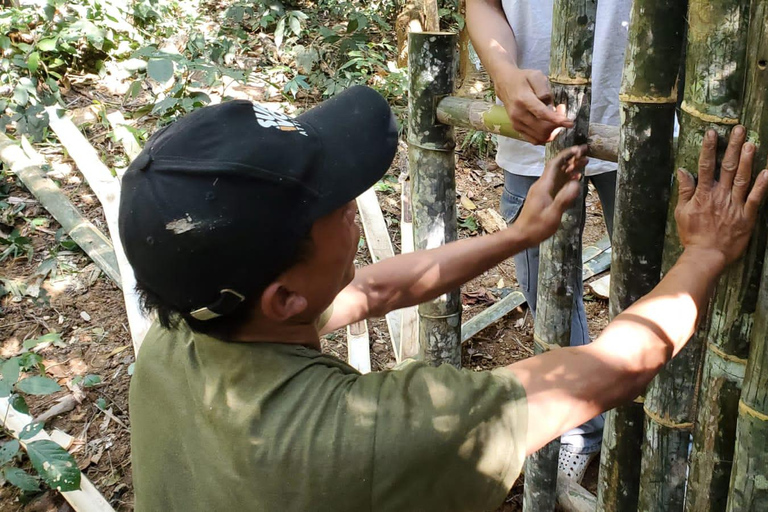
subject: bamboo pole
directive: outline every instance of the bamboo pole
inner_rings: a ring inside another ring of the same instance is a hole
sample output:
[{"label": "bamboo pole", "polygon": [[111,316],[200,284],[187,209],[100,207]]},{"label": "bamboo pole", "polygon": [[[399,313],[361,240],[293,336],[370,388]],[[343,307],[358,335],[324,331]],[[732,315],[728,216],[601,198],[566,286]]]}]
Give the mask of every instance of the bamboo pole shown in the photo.
[{"label": "bamboo pole", "polygon": [[[730,512],[754,512],[768,510],[768,487],[765,483],[768,476],[768,455],[765,449],[765,441],[768,437],[768,282],[768,266],[763,260],[762,277],[756,306],[750,317],[754,322],[742,389],[738,406],[733,463],[729,483],[729,495],[726,509]],[[748,60],[746,73],[747,79],[744,119],[750,134],[760,141],[768,141],[768,72],[765,67],[768,60],[768,26],[765,21],[768,17],[768,0],[757,0],[752,3],[751,21],[747,41]],[[761,243],[765,245],[766,212],[764,208],[758,222],[762,240],[753,239],[744,261],[754,259],[753,247]],[[754,171],[764,166],[768,155],[768,145],[764,142],[757,146]],[[750,288],[742,292],[751,295],[754,280],[749,282]],[[731,366],[731,361],[727,361],[725,367]]]},{"label": "bamboo pole", "polygon": [[[596,2],[575,0],[555,0],[553,8],[553,15],[549,80],[551,84],[555,104],[565,104],[568,117],[575,120],[575,125],[546,146],[547,159],[551,159],[561,150],[572,145],[587,143],[590,109],[592,55],[596,9]],[[573,301],[573,282],[580,282],[581,266],[581,226],[586,186],[582,186],[580,196],[563,215],[561,225],[553,236],[541,244],[538,283],[537,312],[534,324],[534,350],[538,354],[557,346],[568,346],[570,342]],[[558,438],[527,458],[526,462],[523,510],[527,512],[541,511],[550,512],[554,510],[556,498],[557,467],[560,443]]]},{"label": "bamboo pole", "polygon": [[[469,128],[500,135],[518,140],[524,140],[521,134],[514,129],[506,111],[503,106],[480,100],[450,96],[440,100],[437,109],[437,117],[440,122],[456,127]],[[619,142],[619,127],[600,124],[589,124],[588,156],[606,161],[617,162],[617,157]]]},{"label": "bamboo pole", "polygon": [[[437,98],[453,93],[456,67],[455,58],[457,35],[450,33],[423,32],[409,34],[409,82],[408,150],[415,248],[419,250],[434,248],[457,239],[456,195],[453,128],[437,122],[435,114]],[[461,366],[461,343],[460,338],[461,314],[460,291],[457,289],[419,306],[419,346],[424,359],[435,366],[446,362],[457,367]]]},{"label": "bamboo pole", "polygon": [[[698,410],[694,429],[689,486],[686,497],[686,512],[712,512],[726,510],[735,444],[739,401],[749,350],[749,343],[755,318],[758,292],[763,271],[763,262],[766,245],[765,215],[763,214],[752,237],[745,255],[727,269],[715,289],[707,333],[701,385],[698,396]],[[748,15],[749,2],[744,1],[733,9],[738,9],[740,29],[747,33],[746,47],[738,49],[747,55],[745,66],[746,86],[744,95],[742,121],[753,140],[768,141],[768,78],[760,63],[765,67],[766,43],[765,11],[766,1],[754,2],[753,7],[756,11],[752,17]],[[768,153],[768,145],[764,143],[758,147],[752,173],[754,178],[763,169]]]},{"label": "bamboo pole", "polygon": [[[80,213],[61,190],[46,174],[44,170],[29,157],[24,152],[12,139],[0,133],[0,158],[11,169],[27,188],[56,220],[68,234],[99,267],[117,286],[122,286],[116,257],[111,241],[94,225]],[[38,155],[32,158],[43,158]]]},{"label": "bamboo pole", "polygon": [[[418,313],[418,307],[412,306],[400,310],[401,314],[401,338],[399,347],[401,352],[398,361],[405,359],[418,357],[420,351],[418,343],[419,334]],[[410,195],[411,191],[410,182],[406,183],[407,179],[402,179],[401,184],[401,254],[409,253],[414,251],[414,239],[411,202]]]},{"label": "bamboo pole", "polygon": [[[635,0],[633,3],[619,99],[621,118],[617,184],[613,234],[613,250],[609,308],[611,319],[651,291],[660,279],[662,255],[670,189],[670,176],[673,171],[673,141],[678,75],[683,45],[683,30],[685,25],[686,3],[678,0]],[[633,512],[638,511],[641,448],[643,433],[643,401],[637,400],[607,412],[605,419],[598,486],[598,511]]]},{"label": "bamboo pole", "polygon": [[[724,149],[726,136],[741,116],[747,22],[748,0],[690,0],[688,15],[689,24],[686,56],[686,77],[680,134],[675,165],[696,175],[698,166],[698,158],[704,132],[712,126],[721,135],[720,150]],[[695,393],[700,373],[703,344],[703,327],[682,351],[660,373],[650,384],[645,399],[645,437],[642,452],[639,510],[683,511],[686,489],[689,447],[695,412]],[[669,215],[662,264],[663,272],[672,267],[681,251],[673,214]],[[673,186],[670,213],[676,205],[676,180]]]}]

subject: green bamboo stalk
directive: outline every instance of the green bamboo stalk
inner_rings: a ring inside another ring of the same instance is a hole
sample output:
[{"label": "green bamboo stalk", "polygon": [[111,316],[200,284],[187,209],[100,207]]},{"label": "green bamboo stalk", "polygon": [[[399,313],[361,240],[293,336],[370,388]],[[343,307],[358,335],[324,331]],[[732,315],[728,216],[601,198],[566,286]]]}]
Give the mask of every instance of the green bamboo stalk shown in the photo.
[{"label": "green bamboo stalk", "polygon": [[[694,431],[694,440],[686,503],[686,512],[720,512],[726,509],[734,453],[739,401],[755,316],[758,292],[762,275],[767,232],[764,221],[759,223],[745,255],[728,269],[719,282],[714,295],[706,338],[707,342],[698,401],[698,411]],[[746,87],[744,96],[742,120],[753,140],[768,140],[768,76],[760,68],[760,60],[765,58],[765,45],[761,57],[759,51],[765,35],[765,2],[755,2],[753,7],[762,6],[756,17],[748,15],[749,2],[742,2],[739,13],[741,29],[747,33],[746,44],[743,50],[747,56],[745,65]],[[753,177],[762,170],[768,153],[768,145],[764,144],[757,150],[753,173]],[[747,30],[747,22],[753,20]]]},{"label": "green bamboo stalk", "polygon": [[[592,54],[596,8],[596,2],[573,0],[555,0],[553,8],[553,22],[549,79],[556,104],[565,104],[568,117],[575,120],[575,126],[547,145],[546,156],[551,160],[560,150],[573,145],[586,143],[588,138],[590,106]],[[581,247],[580,230],[584,195],[586,187],[582,187],[579,199],[563,215],[561,225],[555,235],[541,244],[538,284],[537,311],[534,326],[534,349],[538,354],[557,346],[570,345],[571,317],[573,306],[573,283],[581,280]],[[554,510],[556,499],[557,466],[560,443],[558,438],[529,457],[526,463],[523,511],[528,512],[540,511],[549,512]]]},{"label": "green bamboo stalk", "polygon": [[[408,148],[414,235],[414,245],[417,250],[434,248],[457,239],[457,230],[454,151],[455,145],[453,127],[437,122],[435,111],[438,99],[453,93],[456,70],[456,48],[458,36],[452,33],[423,32],[409,34],[409,89]],[[433,365],[446,363],[461,367],[461,314],[460,291],[457,289],[419,306],[419,341],[421,356]]]},{"label": "green bamboo stalk", "polygon": [[[673,138],[678,74],[682,53],[686,3],[678,0],[635,0],[632,10],[620,97],[622,123],[620,130],[619,165],[614,223],[612,268],[609,306],[612,319],[640,298],[650,292],[660,279],[662,254],[669,198],[670,176],[673,170]],[[641,448],[643,433],[643,402],[638,399],[606,413],[598,486],[598,511],[638,511]]]},{"label": "green bamboo stalk", "polygon": [[[734,512],[768,511],[768,486],[765,481],[768,476],[768,453],[765,448],[765,441],[768,437],[768,279],[768,265],[763,260],[762,277],[756,308],[751,316],[754,322],[751,334],[751,342],[738,411],[733,462],[730,478],[729,493],[726,510]],[[752,3],[751,22],[748,35],[747,52],[748,56],[745,102],[745,121],[751,137],[758,141],[754,171],[765,166],[768,150],[768,112],[768,73],[766,67],[768,60],[768,26],[765,22],[768,17],[768,0],[757,0]],[[762,227],[762,243],[765,244],[766,213],[764,208],[757,225]],[[757,243],[753,240],[745,260],[753,258],[752,249]]]},{"label": "green bamboo stalk", "polygon": [[[748,0],[691,0],[688,13],[689,22],[686,64],[686,80],[679,141],[675,165],[696,175],[699,152],[705,131],[712,126],[719,134],[721,151],[725,146],[725,139],[733,126],[739,122],[742,104]],[[695,413],[695,393],[700,375],[703,347],[703,334],[701,329],[688,344],[661,372],[650,384],[645,399],[645,437],[642,456],[639,509],[646,511],[683,511],[686,488],[689,444]],[[674,216],[669,214],[661,269],[666,272],[675,263],[681,252]],[[671,196],[670,211],[676,206],[677,184],[675,180]]]},{"label": "green bamboo stalk", "polygon": [[[504,107],[481,100],[450,96],[440,100],[437,109],[437,118],[441,122],[452,126],[473,129],[500,135],[518,140],[524,140],[523,136],[515,130]],[[615,126],[600,124],[590,124],[589,128],[588,149],[588,156],[602,160],[616,162],[619,142],[619,129]]]}]

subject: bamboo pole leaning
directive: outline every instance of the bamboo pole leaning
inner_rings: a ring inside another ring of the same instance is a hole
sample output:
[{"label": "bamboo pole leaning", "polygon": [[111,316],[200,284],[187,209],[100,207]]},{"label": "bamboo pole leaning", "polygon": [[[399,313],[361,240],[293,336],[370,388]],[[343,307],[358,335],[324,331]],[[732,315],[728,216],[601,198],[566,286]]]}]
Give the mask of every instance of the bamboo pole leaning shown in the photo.
[{"label": "bamboo pole leaning", "polygon": [[[677,0],[634,0],[632,9],[622,82],[619,96],[621,119],[615,213],[612,238],[613,250],[609,310],[611,319],[650,291],[660,280],[662,255],[670,189],[670,176],[673,171],[673,138],[678,76],[682,52],[686,4]],[[643,433],[643,403],[639,399],[606,412],[598,486],[598,511],[635,512],[638,508],[641,448]]]},{"label": "bamboo pole leaning", "polygon": [[[560,150],[573,145],[586,143],[588,138],[591,92],[591,75],[596,3],[576,0],[555,0],[553,9],[550,70],[549,77],[555,104],[565,104],[568,117],[575,120],[575,125],[546,146],[547,159],[553,158]],[[581,186],[581,195],[563,215],[561,225],[555,234],[540,245],[537,308],[534,324],[534,351],[539,354],[558,346],[570,345],[572,311],[574,306],[573,283],[581,281],[581,227],[585,186]],[[523,508],[525,512],[551,512],[555,509],[557,470],[560,442],[557,438],[529,457],[526,462]]]},{"label": "bamboo pole leaning", "polygon": [[[680,133],[675,165],[697,175],[700,146],[706,130],[713,126],[720,135],[720,150],[724,149],[726,137],[741,116],[748,0],[691,0],[689,4],[685,86]],[[694,399],[702,360],[703,339],[701,327],[687,346],[660,373],[649,385],[645,400],[645,437],[642,452],[639,511],[682,511],[684,506],[688,468],[688,454],[695,413]],[[681,253],[674,216],[669,214],[662,264],[663,273],[671,268]],[[669,212],[677,205],[677,184],[674,180]],[[696,482],[696,476],[691,474],[691,482]]]},{"label": "bamboo pole leaning", "polygon": [[[453,93],[456,68],[455,55],[458,35],[451,33],[424,32],[409,34],[409,55],[408,156],[413,216],[414,242],[416,250],[430,249],[458,239],[457,224],[454,150],[455,146],[453,127],[437,122],[435,113],[437,98]],[[446,363],[459,367],[461,363],[461,305],[460,290],[456,289],[419,306],[419,345],[421,354],[425,360],[434,365]]]},{"label": "bamboo pole leaning", "polygon": [[[749,350],[749,343],[755,318],[756,306],[766,244],[765,215],[756,227],[745,255],[727,269],[715,289],[708,326],[706,330],[706,345],[694,432],[689,483],[686,499],[686,512],[713,512],[726,510],[735,444],[738,406]],[[741,119],[752,139],[759,141],[768,141],[768,76],[760,67],[760,61],[765,58],[765,2],[755,2],[754,6],[763,5],[748,27],[749,13],[749,2],[742,2],[731,7],[734,12],[729,18],[738,21],[740,30],[747,34],[746,41],[741,36],[733,42],[739,45],[737,51],[747,56],[741,72],[747,76]],[[763,169],[768,152],[768,146],[764,143],[758,147],[753,170],[753,178]],[[763,53],[758,52],[762,44]]]},{"label": "bamboo pole leaning", "polygon": [[[768,437],[768,276],[768,265],[763,259],[762,277],[756,306],[750,317],[755,322],[751,334],[751,343],[738,407],[734,453],[729,485],[729,492],[726,510],[730,512],[755,512],[768,510],[768,486],[764,484],[768,475],[768,453],[764,442]],[[760,141],[768,141],[768,72],[766,64],[768,60],[768,25],[764,22],[768,17],[768,0],[757,0],[752,3],[751,19],[747,47],[748,60],[747,69],[747,84],[745,98],[745,122],[750,134]],[[764,142],[757,146],[754,171],[765,167],[768,156],[768,145]],[[758,222],[763,234],[761,242],[765,245],[766,212],[764,208]],[[745,260],[754,257],[752,251],[756,244],[754,238]],[[752,276],[756,272],[753,264]],[[752,289],[743,291],[751,294]]]}]

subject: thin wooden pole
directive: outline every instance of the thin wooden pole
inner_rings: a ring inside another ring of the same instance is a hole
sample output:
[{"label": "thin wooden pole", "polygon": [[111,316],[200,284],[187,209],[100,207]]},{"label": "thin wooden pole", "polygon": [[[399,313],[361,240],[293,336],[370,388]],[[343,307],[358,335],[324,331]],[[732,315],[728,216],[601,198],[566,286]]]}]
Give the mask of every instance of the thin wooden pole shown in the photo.
[{"label": "thin wooden pole", "polygon": [[[423,32],[409,34],[409,89],[408,150],[415,247],[417,250],[434,248],[457,239],[457,227],[454,149],[455,145],[453,128],[437,122],[435,112],[437,99],[453,92],[456,69],[456,48],[458,35],[450,33]],[[460,290],[455,290],[419,306],[419,346],[424,359],[434,365],[446,363],[459,367],[461,363],[461,346],[460,337],[461,315]]]},{"label": "thin wooden pole", "polygon": [[[683,46],[686,3],[678,0],[634,0],[632,9],[620,96],[621,124],[615,211],[614,215],[612,268],[610,284],[610,318],[615,317],[640,298],[650,292],[660,279],[662,255],[670,189],[670,176],[673,171],[673,138],[678,76]],[[607,412],[604,429],[598,486],[598,511],[635,512],[638,508],[641,448],[643,435],[643,401],[637,400]]]},{"label": "thin wooden pole", "polygon": [[[753,238],[744,260],[746,285],[739,290],[740,281],[732,281],[732,293],[744,296],[738,304],[742,310],[746,321],[754,321],[742,389],[737,407],[737,420],[732,468],[730,472],[729,491],[726,510],[734,512],[754,512],[768,510],[768,486],[764,485],[768,476],[768,453],[765,448],[768,437],[768,342],[768,266],[763,259],[761,273],[762,280],[755,309],[749,310],[744,307],[749,305],[745,298],[753,295],[759,258],[754,253],[758,245],[766,246],[766,212],[764,207],[758,223],[759,231]],[[744,121],[749,133],[762,143],[757,146],[753,174],[764,167],[768,153],[768,132],[768,26],[765,21],[768,17],[768,0],[757,0],[752,3],[751,20],[747,42],[747,78]],[[737,373],[741,362],[738,352],[735,357],[724,357],[719,365],[728,373]],[[737,323],[731,331],[735,335],[744,332]],[[696,444],[694,448],[698,448],[698,436],[694,437]]]},{"label": "thin wooden pole", "polygon": [[[587,143],[590,111],[592,54],[596,8],[596,2],[576,0],[555,0],[553,8],[551,55],[549,77],[556,105],[565,103],[568,117],[575,120],[575,125],[546,147],[547,160],[552,158],[561,150],[572,145]],[[587,186],[582,186],[581,195],[563,215],[561,225],[555,235],[541,244],[538,283],[537,312],[534,324],[534,348],[536,353],[542,353],[556,346],[570,345],[572,312],[574,303],[573,284],[581,281],[581,226],[584,195]],[[556,439],[529,457],[526,463],[523,508],[525,512],[550,512],[554,510],[556,498],[557,467],[560,441]]]},{"label": "thin wooden pole", "polygon": [[[712,126],[721,136],[719,147],[724,150],[726,137],[741,116],[748,10],[749,0],[690,0],[688,15],[689,24],[686,57],[686,75],[680,134],[675,165],[696,175],[701,144],[705,131]],[[645,439],[643,445],[639,510],[683,511],[688,469],[688,456],[695,411],[695,393],[700,373],[704,341],[701,328],[684,350],[672,360],[650,384],[645,399]],[[681,252],[674,216],[669,214],[662,266],[663,272],[672,267]],[[670,213],[676,204],[677,184],[675,180],[670,203]]]},{"label": "thin wooden pole", "polygon": [[[481,100],[452,96],[440,100],[437,109],[437,117],[440,122],[456,127],[469,128],[500,135],[518,140],[524,140],[522,135],[514,129],[506,111],[503,106]],[[619,142],[619,127],[600,124],[590,124],[588,142],[588,156],[606,161],[617,162],[617,157]]]}]

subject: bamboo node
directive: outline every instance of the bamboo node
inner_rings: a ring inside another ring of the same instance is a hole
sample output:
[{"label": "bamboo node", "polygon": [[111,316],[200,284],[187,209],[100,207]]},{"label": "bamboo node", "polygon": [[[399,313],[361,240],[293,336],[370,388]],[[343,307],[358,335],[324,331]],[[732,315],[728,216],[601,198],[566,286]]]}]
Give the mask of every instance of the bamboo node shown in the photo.
[{"label": "bamboo node", "polygon": [[735,118],[721,117],[705,113],[698,110],[683,100],[681,107],[681,109],[690,115],[703,121],[708,122],[727,125],[735,125],[739,123],[739,119]]},{"label": "bamboo node", "polygon": [[756,410],[749,406],[741,400],[739,400],[738,408],[740,413],[751,416],[755,418],[764,422],[768,422],[768,415],[762,413]]},{"label": "bamboo node", "polygon": [[543,352],[551,351],[552,350],[562,348],[560,345],[554,344],[550,344],[544,341],[539,337],[535,333],[533,337],[534,339],[534,344],[538,346]]},{"label": "bamboo node", "polygon": [[454,313],[446,315],[433,315],[423,314],[419,313],[419,316],[423,318],[434,319],[443,319],[452,318],[458,316],[460,316],[460,312],[458,313]]},{"label": "bamboo node", "polygon": [[637,96],[629,94],[620,94],[619,97],[620,102],[638,104],[674,104],[678,101],[676,93],[666,97],[642,95],[644,96]]},{"label": "bamboo node", "polygon": [[564,85],[591,85],[591,78],[576,77],[560,76],[550,76],[549,79],[550,83],[554,83]]},{"label": "bamboo node", "polygon": [[735,363],[746,366],[747,362],[747,359],[740,358],[734,355],[728,354],[723,351],[713,343],[709,342],[707,345],[708,350],[720,358],[726,361]]},{"label": "bamboo node", "polygon": [[667,428],[675,430],[691,430],[694,425],[692,422],[683,422],[679,423],[663,417],[653,412],[646,406],[643,407],[646,416],[656,423]]}]

